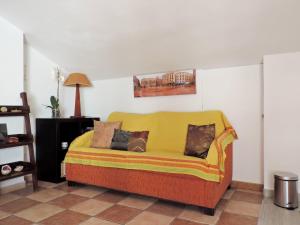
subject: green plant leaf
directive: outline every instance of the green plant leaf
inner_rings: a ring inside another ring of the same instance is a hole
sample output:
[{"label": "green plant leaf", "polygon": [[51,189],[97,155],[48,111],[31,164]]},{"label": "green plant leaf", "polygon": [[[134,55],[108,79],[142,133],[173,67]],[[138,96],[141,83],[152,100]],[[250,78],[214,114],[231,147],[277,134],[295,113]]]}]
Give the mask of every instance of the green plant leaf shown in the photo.
[{"label": "green plant leaf", "polygon": [[55,96],[51,96],[50,98],[51,106],[52,104],[52,109],[58,109],[59,107],[59,101]]}]

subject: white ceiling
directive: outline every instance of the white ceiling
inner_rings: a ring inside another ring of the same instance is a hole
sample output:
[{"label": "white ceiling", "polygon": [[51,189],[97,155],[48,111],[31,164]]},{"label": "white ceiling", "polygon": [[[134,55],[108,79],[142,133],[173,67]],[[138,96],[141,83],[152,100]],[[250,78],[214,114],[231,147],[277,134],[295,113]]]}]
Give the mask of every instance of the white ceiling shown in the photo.
[{"label": "white ceiling", "polygon": [[295,0],[0,0],[0,16],[6,19],[24,31],[27,42],[49,58],[69,71],[85,72],[92,80],[126,76],[138,73],[145,73],[175,69],[198,68],[213,68],[262,63],[262,56],[266,54],[300,51],[300,0]]}]

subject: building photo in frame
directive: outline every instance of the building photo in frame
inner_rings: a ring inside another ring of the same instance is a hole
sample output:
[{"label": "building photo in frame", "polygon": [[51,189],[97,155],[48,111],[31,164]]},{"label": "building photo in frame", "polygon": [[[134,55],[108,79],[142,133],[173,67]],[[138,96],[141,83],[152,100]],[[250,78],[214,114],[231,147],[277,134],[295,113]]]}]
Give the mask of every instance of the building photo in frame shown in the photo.
[{"label": "building photo in frame", "polygon": [[162,73],[158,73],[146,75],[137,75],[133,76],[134,92],[134,97],[141,97],[160,96],[179,95],[192,94],[196,94],[196,69],[192,69],[190,70],[181,70]]}]

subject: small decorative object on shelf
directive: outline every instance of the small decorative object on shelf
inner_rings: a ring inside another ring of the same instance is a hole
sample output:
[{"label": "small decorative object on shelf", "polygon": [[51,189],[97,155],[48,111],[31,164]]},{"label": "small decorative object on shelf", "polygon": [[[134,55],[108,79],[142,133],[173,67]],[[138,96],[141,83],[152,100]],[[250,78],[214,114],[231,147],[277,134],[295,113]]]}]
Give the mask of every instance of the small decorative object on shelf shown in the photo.
[{"label": "small decorative object on shelf", "polygon": [[14,170],[16,172],[21,172],[23,170],[24,166],[23,165],[19,165],[15,167]]},{"label": "small decorative object on shelf", "polygon": [[0,110],[2,112],[7,112],[8,111],[7,107],[1,107]]},{"label": "small decorative object on shelf", "polygon": [[7,143],[18,143],[19,142],[19,138],[17,137],[11,136],[7,138]]},{"label": "small decorative object on shelf", "polygon": [[12,170],[10,166],[8,165],[3,165],[1,168],[1,173],[2,175],[6,175],[10,174]]},{"label": "small decorative object on shelf", "polygon": [[18,109],[11,109],[10,112],[22,112],[22,110]]}]

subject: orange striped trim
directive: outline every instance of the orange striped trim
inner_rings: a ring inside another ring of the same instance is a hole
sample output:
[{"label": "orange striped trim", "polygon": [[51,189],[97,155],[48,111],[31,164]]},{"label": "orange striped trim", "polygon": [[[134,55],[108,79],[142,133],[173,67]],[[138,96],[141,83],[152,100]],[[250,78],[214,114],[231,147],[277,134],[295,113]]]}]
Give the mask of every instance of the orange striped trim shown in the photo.
[{"label": "orange striped trim", "polygon": [[218,169],[218,165],[212,165],[205,162],[199,161],[196,162],[196,161],[180,159],[173,159],[160,157],[150,156],[138,156],[132,155],[134,156],[128,155],[119,155],[108,153],[103,153],[85,152],[71,150],[68,154],[78,154],[82,155],[82,154],[94,156],[98,156],[113,157],[117,158],[142,159],[162,160],[164,161],[189,163],[202,164],[200,165],[208,166],[212,168]]},{"label": "orange striped trim", "polygon": [[[142,163],[152,165],[167,166],[183,168],[189,168],[203,171],[204,172],[219,175],[219,171],[215,171],[214,169],[206,168],[200,166],[190,165],[186,164],[186,165],[179,164],[167,163],[156,162],[144,160],[130,160],[114,159],[110,159],[104,158],[100,156],[90,156],[76,155],[75,158],[84,159],[88,159],[97,160],[102,159],[100,160],[110,162],[129,163]],[[73,154],[68,154],[68,157],[71,157],[72,155]]]},{"label": "orange striped trim", "polygon": [[[221,161],[222,163],[224,159],[223,154],[222,148],[221,144],[223,141],[227,136],[227,135],[232,134],[236,139],[237,137],[235,130],[231,127],[229,127],[217,137],[216,140],[215,144],[218,152],[218,162],[219,172],[222,173],[221,166]],[[220,177],[220,182],[221,180],[221,175]]]}]

